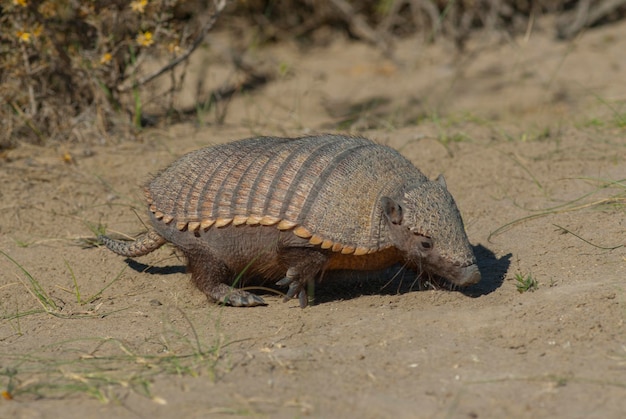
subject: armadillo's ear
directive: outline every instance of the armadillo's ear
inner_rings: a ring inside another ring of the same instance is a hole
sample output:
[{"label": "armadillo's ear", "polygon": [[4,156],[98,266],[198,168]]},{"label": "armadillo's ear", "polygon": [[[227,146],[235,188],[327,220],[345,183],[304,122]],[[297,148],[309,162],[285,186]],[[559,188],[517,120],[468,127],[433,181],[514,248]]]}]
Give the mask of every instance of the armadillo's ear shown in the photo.
[{"label": "armadillo's ear", "polygon": [[393,224],[397,225],[401,224],[403,216],[402,212],[402,208],[396,201],[391,198],[387,197],[382,197],[381,201],[384,213],[388,220]]},{"label": "armadillo's ear", "polygon": [[442,185],[443,187],[447,189],[447,187],[445,179],[443,174],[441,174],[437,177],[436,181]]}]

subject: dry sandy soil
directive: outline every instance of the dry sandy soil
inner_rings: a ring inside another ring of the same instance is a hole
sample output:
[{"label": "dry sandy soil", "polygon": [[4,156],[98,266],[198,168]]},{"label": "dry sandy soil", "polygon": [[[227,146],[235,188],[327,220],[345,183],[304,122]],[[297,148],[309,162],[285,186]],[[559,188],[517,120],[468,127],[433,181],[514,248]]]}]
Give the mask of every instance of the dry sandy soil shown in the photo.
[{"label": "dry sandy soil", "polygon": [[[373,48],[339,38],[323,48],[301,50],[291,44],[255,50],[250,58],[282,70],[282,76],[258,90],[237,96],[230,102],[223,127],[214,125],[211,111],[198,123],[146,130],[140,140],[94,145],[24,146],[4,153],[0,162],[0,408],[0,418],[95,417],[314,417],[619,418],[626,412],[626,179],[626,23],[588,31],[572,43],[560,43],[538,25],[529,37],[505,40],[478,35],[462,57],[445,45],[428,46],[414,40],[399,41],[392,58]],[[170,246],[132,262],[84,242],[100,224],[111,233],[137,234],[143,229],[142,183],[183,153],[203,146],[261,134],[288,135],[351,130],[397,148],[431,178],[443,173],[462,213],[483,274],[482,282],[466,290],[418,289],[411,273],[392,278],[375,276],[320,283],[316,291],[317,304],[303,310],[274,293],[263,294],[269,306],[248,309],[214,306],[190,284],[180,257]],[[228,39],[224,36],[190,66],[189,85],[201,77],[209,89],[232,77],[227,67],[217,65]],[[539,283],[535,291],[518,292],[516,278],[530,275]]]}]

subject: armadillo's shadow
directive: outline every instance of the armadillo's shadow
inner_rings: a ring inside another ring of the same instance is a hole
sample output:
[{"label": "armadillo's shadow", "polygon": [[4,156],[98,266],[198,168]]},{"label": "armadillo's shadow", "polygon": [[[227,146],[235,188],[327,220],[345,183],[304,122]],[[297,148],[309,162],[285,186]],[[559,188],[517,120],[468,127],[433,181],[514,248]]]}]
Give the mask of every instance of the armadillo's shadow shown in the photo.
[{"label": "armadillo's shadow", "polygon": [[[343,299],[350,299],[365,295],[395,295],[427,289],[432,289],[432,287],[420,280],[415,272],[398,267],[389,269],[384,272],[370,273],[332,273],[316,287],[315,300],[317,304]],[[453,292],[459,292],[470,297],[478,297],[492,293],[501,286],[510,265],[511,253],[498,258],[491,250],[481,245],[474,246],[474,251],[482,277],[479,283],[466,288],[459,288],[451,287]]]},{"label": "armadillo's shadow", "polygon": [[186,267],[182,265],[160,266],[156,266],[144,264],[137,261],[133,259],[127,258],[125,261],[129,267],[135,271],[140,273],[144,273],[156,275],[166,275],[173,274],[186,273]]},{"label": "armadillo's shadow", "polygon": [[[393,295],[417,291],[430,288],[420,281],[415,272],[396,267],[382,272],[368,272],[364,273],[352,272],[329,272],[315,290],[315,304],[341,300],[347,300],[365,295]],[[470,297],[478,297],[495,291],[502,285],[505,275],[510,265],[511,253],[497,258],[493,252],[482,245],[474,246],[474,251],[482,277],[479,283],[466,288],[453,288],[453,292],[460,292]],[[141,263],[129,258],[124,260],[133,271],[155,275],[164,275],[186,273],[186,267],[181,265],[153,266]],[[266,281],[257,282],[253,281],[245,285],[253,286],[257,284],[276,289],[278,291],[285,292],[284,288],[278,287]],[[254,292],[260,295],[270,295],[272,294],[254,289]]]},{"label": "armadillo's shadow", "polygon": [[474,246],[474,253],[477,259],[478,266],[482,276],[481,281],[475,285],[459,290],[464,294],[471,297],[478,297],[492,293],[502,285],[511,263],[512,254],[509,253],[499,258],[489,249],[481,245]]}]

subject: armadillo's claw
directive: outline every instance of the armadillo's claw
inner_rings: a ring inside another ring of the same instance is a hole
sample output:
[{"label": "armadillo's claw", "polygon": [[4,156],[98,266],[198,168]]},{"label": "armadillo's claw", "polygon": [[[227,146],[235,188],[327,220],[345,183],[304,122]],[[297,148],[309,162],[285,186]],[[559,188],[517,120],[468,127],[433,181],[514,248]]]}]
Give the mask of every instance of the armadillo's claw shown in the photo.
[{"label": "armadillo's claw", "polygon": [[250,293],[249,295],[249,299],[248,300],[252,299],[254,303],[250,305],[267,305],[267,303],[265,303],[264,299],[254,294]]},{"label": "armadillo's claw", "polygon": [[217,302],[224,305],[229,305],[235,307],[249,307],[267,305],[267,303],[260,297],[247,291],[230,287],[224,284],[217,285],[208,296]]},{"label": "armadillo's claw", "polygon": [[276,283],[277,286],[285,286],[293,282],[294,280],[294,279],[287,277],[285,277],[283,278],[277,282]]},{"label": "armadillo's claw", "polygon": [[296,281],[294,281],[289,284],[289,288],[284,299],[286,301],[290,300],[290,299],[294,298],[295,295],[301,291],[301,285]]},{"label": "armadillo's claw", "polygon": [[263,305],[267,305],[264,300],[260,297],[252,293],[241,291],[243,292],[227,297],[225,303],[226,304],[236,307],[250,307]]},{"label": "armadillo's claw", "polygon": [[288,272],[286,277],[278,281],[276,285],[280,286],[284,286],[289,285],[288,289],[282,302],[287,302],[293,298],[297,295],[301,309],[308,306],[308,297],[306,283],[302,283],[298,280],[290,276]]},{"label": "armadillo's claw", "polygon": [[305,289],[301,289],[299,295],[299,303],[301,308],[306,308],[308,304],[308,295]]}]

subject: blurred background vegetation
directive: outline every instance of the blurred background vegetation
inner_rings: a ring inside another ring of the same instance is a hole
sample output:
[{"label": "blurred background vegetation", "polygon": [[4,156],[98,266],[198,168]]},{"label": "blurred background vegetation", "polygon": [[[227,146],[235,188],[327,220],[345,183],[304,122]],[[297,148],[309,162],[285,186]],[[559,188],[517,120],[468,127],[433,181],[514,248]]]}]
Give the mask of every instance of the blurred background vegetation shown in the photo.
[{"label": "blurred background vegetation", "polygon": [[[289,40],[304,45],[320,45],[340,33],[358,42],[370,43],[386,54],[392,54],[394,40],[417,36],[424,42],[452,41],[460,53],[477,30],[495,31],[510,36],[525,34],[537,18],[546,15],[554,16],[554,36],[563,40],[575,37],[585,28],[622,19],[626,14],[626,0],[275,0],[132,0],[0,0],[0,92],[2,96],[0,111],[0,149],[13,147],[21,141],[39,144],[61,141],[80,142],[112,137],[131,138],[144,126],[159,120],[159,116],[146,118],[139,98],[141,91],[163,76],[171,78],[171,86],[163,98],[173,110],[174,98],[184,79],[184,64],[205,39],[209,30],[252,32],[256,46]],[[157,58],[165,64],[158,68],[146,70],[147,60]]]}]

